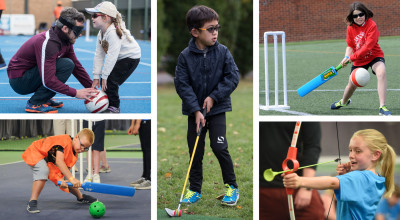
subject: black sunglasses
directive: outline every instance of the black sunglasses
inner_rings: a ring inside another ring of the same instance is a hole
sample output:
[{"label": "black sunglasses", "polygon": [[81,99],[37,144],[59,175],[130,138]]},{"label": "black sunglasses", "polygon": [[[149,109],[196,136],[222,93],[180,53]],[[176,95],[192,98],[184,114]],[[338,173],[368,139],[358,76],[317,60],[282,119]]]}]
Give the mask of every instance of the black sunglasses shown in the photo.
[{"label": "black sunglasses", "polygon": [[95,14],[92,14],[92,18],[95,19],[100,16],[106,16],[102,14],[93,13]]},{"label": "black sunglasses", "polygon": [[205,31],[206,30],[210,33],[214,33],[214,31],[218,31],[217,32],[221,29],[221,26],[219,25],[215,25],[217,26],[206,28],[208,29],[200,28],[197,29],[201,30]]},{"label": "black sunglasses", "polygon": [[73,24],[64,19],[65,18],[59,17],[59,21],[64,25],[68,27],[68,28],[72,30],[76,38],[78,38],[83,30],[84,26],[76,26]]},{"label": "black sunglasses", "polygon": [[354,14],[352,15],[353,19],[355,19],[359,17],[363,17],[365,14],[366,13],[362,12],[358,14]]}]

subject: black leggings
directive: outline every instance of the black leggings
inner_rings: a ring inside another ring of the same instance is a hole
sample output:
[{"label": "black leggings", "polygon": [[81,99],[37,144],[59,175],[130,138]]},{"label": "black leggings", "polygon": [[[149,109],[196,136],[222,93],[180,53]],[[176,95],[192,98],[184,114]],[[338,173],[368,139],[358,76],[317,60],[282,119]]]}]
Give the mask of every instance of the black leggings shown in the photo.
[{"label": "black leggings", "polygon": [[107,80],[107,89],[105,92],[107,95],[109,99],[109,106],[118,107],[116,108],[120,107],[119,90],[119,86],[123,84],[129,77],[134,71],[137,67],[141,59],[137,59],[125,58],[124,59],[118,60],[115,65]]}]

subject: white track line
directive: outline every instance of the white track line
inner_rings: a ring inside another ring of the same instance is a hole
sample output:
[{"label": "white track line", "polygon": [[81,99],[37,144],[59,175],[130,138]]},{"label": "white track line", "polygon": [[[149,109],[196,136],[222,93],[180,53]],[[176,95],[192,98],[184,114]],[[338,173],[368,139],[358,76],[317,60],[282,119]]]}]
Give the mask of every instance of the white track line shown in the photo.
[{"label": "white track line", "polygon": [[12,162],[8,163],[0,164],[0,166],[4,165],[17,164],[15,163],[25,162],[22,160],[20,161]]},{"label": "white track line", "polygon": [[[74,48],[75,51],[82,52],[86,53],[95,54],[95,52],[90,50],[82,49],[78,48]],[[146,63],[142,62],[138,63],[145,66],[147,66],[151,67],[151,64]]]}]

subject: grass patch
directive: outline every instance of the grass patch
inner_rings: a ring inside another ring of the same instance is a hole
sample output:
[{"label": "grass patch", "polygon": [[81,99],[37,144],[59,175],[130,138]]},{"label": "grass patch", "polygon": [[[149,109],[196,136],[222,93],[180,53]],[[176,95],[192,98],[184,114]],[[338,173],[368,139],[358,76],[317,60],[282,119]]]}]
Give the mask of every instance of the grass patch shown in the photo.
[{"label": "grass patch", "polygon": [[[330,110],[330,105],[341,98],[348,81],[351,65],[338,71],[338,75],[304,97],[298,95],[296,90],[303,85],[331,66],[337,66],[344,56],[346,46],[345,39],[341,40],[315,41],[290,43],[286,44],[287,74],[288,102],[290,110],[318,115],[378,115],[379,109],[379,102],[377,90],[377,80],[370,69],[371,77],[369,84],[365,87],[357,89],[352,98],[352,104],[349,106],[336,111]],[[389,109],[395,114],[400,114],[400,101],[398,98],[400,90],[397,82],[400,82],[400,75],[396,73],[400,66],[400,62],[397,61],[400,56],[398,49],[400,45],[397,37],[380,37],[379,44],[385,54],[386,67],[388,87],[386,103]],[[266,105],[265,96],[264,53],[264,45],[260,43],[259,82],[259,105]],[[270,105],[274,105],[274,64],[273,46],[269,41],[269,69]],[[283,104],[282,69],[282,65],[281,46],[279,52],[279,68],[280,104]],[[260,110],[259,115],[287,115],[287,113]]]},{"label": "grass patch", "polygon": [[[196,204],[187,206],[183,205],[181,209],[184,211],[184,215],[195,220],[197,215],[221,218],[228,218],[253,219],[253,135],[252,129],[253,125],[252,108],[252,81],[241,80],[238,87],[231,96],[232,99],[233,111],[227,113],[227,137],[229,145],[229,151],[235,166],[235,172],[240,193],[240,199],[237,206],[233,207],[223,207],[220,202],[216,197],[224,193],[224,186],[219,164],[210,147],[207,134],[203,164],[203,174],[202,199]],[[157,186],[158,191],[157,206],[160,211],[158,211],[158,218],[162,218],[168,215],[163,212],[164,208],[176,209],[177,208],[188,168],[190,158],[186,141],[187,123],[187,116],[181,115],[181,101],[179,97],[176,93],[173,85],[158,86],[158,133],[158,137],[157,155],[158,159],[157,168],[158,181]]]}]

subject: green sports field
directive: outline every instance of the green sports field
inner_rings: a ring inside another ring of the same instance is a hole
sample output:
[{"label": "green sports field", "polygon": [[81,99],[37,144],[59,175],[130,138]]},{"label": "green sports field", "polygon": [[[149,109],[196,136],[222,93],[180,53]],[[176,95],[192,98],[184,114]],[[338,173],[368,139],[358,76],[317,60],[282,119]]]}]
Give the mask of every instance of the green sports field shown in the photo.
[{"label": "green sports field", "polygon": [[[338,75],[304,97],[298,95],[296,90],[303,85],[331,66],[337,66],[343,58],[346,46],[345,38],[340,40],[318,41],[314,41],[286,44],[287,70],[288,105],[291,107],[288,112],[266,111],[260,109],[259,114],[264,115],[312,114],[313,115],[378,115],[379,111],[379,102],[377,90],[377,81],[375,76],[371,74],[371,80],[367,86],[356,90],[351,99],[352,101],[351,105],[337,110],[331,110],[330,105],[334,102],[342,98],[344,89],[347,84],[350,72],[350,65],[343,69],[339,70]],[[400,93],[400,75],[398,71],[400,68],[400,52],[398,49],[400,45],[399,37],[380,37],[379,44],[385,54],[386,67],[388,86],[386,104],[394,115],[400,114],[400,101],[398,97]],[[259,105],[265,105],[264,48],[264,45],[260,43],[259,82]],[[274,89],[274,85],[273,44],[270,37],[268,50],[269,52],[269,67],[270,105],[274,105],[275,96]],[[279,65],[280,71],[279,78],[280,104],[283,104],[282,65],[281,45],[279,45]],[[372,73],[370,68],[369,72]]]},{"label": "green sports field", "polygon": [[[226,114],[227,118],[227,138],[229,145],[228,149],[234,163],[235,172],[240,193],[240,198],[236,207],[223,207],[217,197],[224,193],[224,186],[220,167],[217,159],[211,149],[207,134],[206,138],[205,151],[203,162],[203,173],[202,198],[197,204],[187,205],[182,205],[181,209],[184,213],[182,219],[216,219],[220,218],[239,219],[253,219],[253,141],[252,92],[252,81],[241,80],[238,87],[233,93],[231,97],[232,99],[233,111]],[[163,208],[177,209],[190,160],[186,142],[187,120],[187,116],[181,115],[181,102],[179,97],[176,93],[173,85],[158,86],[158,94],[157,159],[157,219],[165,219],[169,218]]]}]

